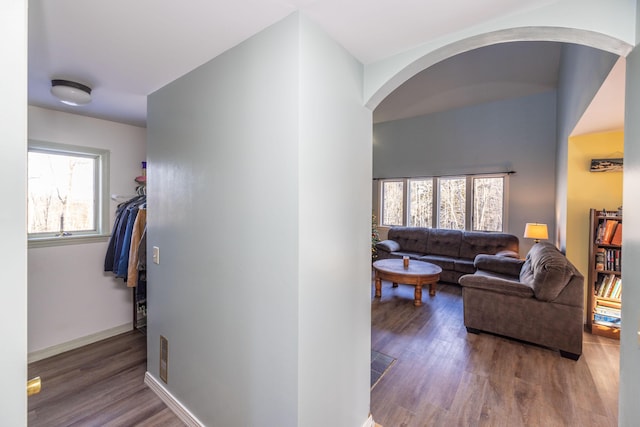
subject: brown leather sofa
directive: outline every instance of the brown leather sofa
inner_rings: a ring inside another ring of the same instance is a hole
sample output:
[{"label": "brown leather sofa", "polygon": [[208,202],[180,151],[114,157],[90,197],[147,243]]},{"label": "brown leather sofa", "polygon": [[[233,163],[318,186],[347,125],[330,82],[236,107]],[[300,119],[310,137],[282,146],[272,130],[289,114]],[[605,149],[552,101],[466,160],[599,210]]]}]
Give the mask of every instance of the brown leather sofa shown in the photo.
[{"label": "brown leather sofa", "polygon": [[474,333],[484,331],[529,342],[554,349],[558,349],[563,357],[577,360],[582,352],[584,277],[556,247],[549,243],[535,243],[525,260],[509,259],[487,255],[478,255],[475,259],[476,272],[460,278],[459,282],[462,287],[464,311],[464,323],[468,331]]},{"label": "brown leather sofa", "polygon": [[472,232],[455,230],[415,227],[392,227],[388,233],[388,239],[376,244],[377,259],[400,258],[407,256],[413,259],[429,262],[439,266],[443,269],[439,280],[458,284],[458,279],[463,275],[475,272],[474,261],[477,254],[496,254],[502,257],[519,257],[519,240],[517,236],[503,233],[483,232]]}]

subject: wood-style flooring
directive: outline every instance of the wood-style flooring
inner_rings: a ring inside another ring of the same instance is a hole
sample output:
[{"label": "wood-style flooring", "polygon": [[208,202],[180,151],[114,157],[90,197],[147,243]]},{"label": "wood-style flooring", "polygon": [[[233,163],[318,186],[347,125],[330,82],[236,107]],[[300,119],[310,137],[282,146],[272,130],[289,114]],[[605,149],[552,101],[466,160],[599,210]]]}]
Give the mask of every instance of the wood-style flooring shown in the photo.
[{"label": "wood-style flooring", "polygon": [[561,357],[556,351],[488,334],[468,334],[463,324],[461,289],[458,285],[438,284],[435,298],[423,293],[423,306],[413,306],[413,286],[402,285],[394,289],[389,282],[383,282],[382,299],[372,298],[372,349],[397,358],[392,367],[385,373],[371,392],[371,412],[375,421],[385,427],[444,426],[471,426],[512,427],[525,426],[564,427],[617,426],[619,359],[619,342],[585,333],[582,357],[576,362]]},{"label": "wood-style flooring", "polygon": [[30,364],[28,370],[29,378],[40,376],[42,381],[42,392],[28,397],[28,423],[30,427],[102,426],[179,427],[185,426],[175,415],[143,382],[146,369],[146,337],[137,330],[124,334]]},{"label": "wood-style flooring", "polygon": [[[371,412],[376,422],[385,427],[446,426],[486,426],[497,427],[538,426],[551,427],[555,426],[604,427],[617,425],[619,342],[585,333],[583,354],[577,362],[561,358],[558,352],[487,334],[467,334],[463,324],[461,291],[457,285],[438,284],[436,297],[423,293],[423,307],[413,306],[413,287],[404,285],[395,288],[383,281],[382,300],[372,298],[372,349],[397,359],[371,391]],[[146,368],[146,336],[134,331],[28,365],[30,378],[39,375],[42,379],[42,392],[28,399],[28,421],[30,427],[93,426],[119,426],[176,427],[184,425],[143,382]]]}]

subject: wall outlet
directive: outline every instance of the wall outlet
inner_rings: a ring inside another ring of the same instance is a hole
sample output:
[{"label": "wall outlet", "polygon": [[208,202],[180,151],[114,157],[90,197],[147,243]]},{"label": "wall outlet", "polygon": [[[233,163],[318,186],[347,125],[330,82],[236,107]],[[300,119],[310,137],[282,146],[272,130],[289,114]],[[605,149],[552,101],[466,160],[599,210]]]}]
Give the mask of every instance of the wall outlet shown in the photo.
[{"label": "wall outlet", "polygon": [[160,262],[160,258],[159,247],[153,245],[152,258],[154,264],[159,264]]},{"label": "wall outlet", "polygon": [[159,364],[160,362],[159,371],[159,375],[162,381],[168,384],[168,376],[167,378],[168,370],[168,340],[164,336],[160,336],[160,353]]}]

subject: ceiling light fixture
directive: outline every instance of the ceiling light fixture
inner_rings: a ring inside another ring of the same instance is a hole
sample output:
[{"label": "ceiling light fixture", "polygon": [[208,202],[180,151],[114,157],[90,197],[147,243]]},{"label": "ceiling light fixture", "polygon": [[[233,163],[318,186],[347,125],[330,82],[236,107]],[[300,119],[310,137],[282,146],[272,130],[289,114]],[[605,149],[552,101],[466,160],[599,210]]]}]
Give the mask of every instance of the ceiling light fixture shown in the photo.
[{"label": "ceiling light fixture", "polygon": [[63,103],[68,105],[75,106],[87,104],[91,101],[91,88],[85,85],[72,81],[57,79],[51,80],[51,93]]}]

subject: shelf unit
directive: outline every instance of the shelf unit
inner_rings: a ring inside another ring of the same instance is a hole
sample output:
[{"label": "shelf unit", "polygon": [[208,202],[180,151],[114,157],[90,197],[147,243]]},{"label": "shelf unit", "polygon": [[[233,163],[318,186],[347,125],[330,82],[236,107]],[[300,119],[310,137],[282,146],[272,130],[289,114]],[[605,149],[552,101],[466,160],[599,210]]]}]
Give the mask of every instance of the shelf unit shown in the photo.
[{"label": "shelf unit", "polygon": [[605,289],[610,281],[609,288],[613,290],[616,281],[620,280],[620,289],[622,285],[621,258],[623,246],[601,241],[602,235],[600,231],[605,229],[608,221],[617,222],[616,229],[619,224],[621,233],[622,214],[617,212],[591,209],[590,213],[588,290],[587,307],[587,330],[594,334],[616,339],[620,339],[620,327],[618,322],[607,323],[594,317],[604,315],[598,311],[607,313],[608,318],[619,318],[619,313],[621,306],[621,297],[609,297],[597,294],[601,288]]}]

